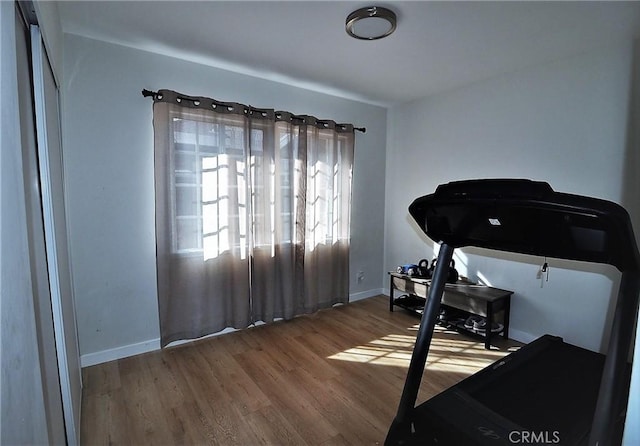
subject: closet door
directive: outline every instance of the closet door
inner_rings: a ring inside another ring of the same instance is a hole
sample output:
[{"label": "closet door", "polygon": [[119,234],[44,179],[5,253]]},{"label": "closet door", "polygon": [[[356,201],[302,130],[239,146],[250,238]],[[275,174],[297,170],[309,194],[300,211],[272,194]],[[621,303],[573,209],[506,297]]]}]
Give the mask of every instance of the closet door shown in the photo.
[{"label": "closet door", "polygon": [[17,72],[24,181],[30,268],[32,282],[37,341],[48,437],[50,444],[64,444],[66,440],[57,357],[54,335],[54,329],[45,244],[36,140],[36,135],[29,42],[30,28],[17,7],[16,9],[16,38]]},{"label": "closet door", "polygon": [[68,244],[64,192],[64,177],[62,157],[58,87],[49,63],[38,26],[31,24],[31,47],[37,142],[37,152],[41,192],[46,254],[58,366],[67,442],[71,445],[78,444],[81,398],[81,374]]}]

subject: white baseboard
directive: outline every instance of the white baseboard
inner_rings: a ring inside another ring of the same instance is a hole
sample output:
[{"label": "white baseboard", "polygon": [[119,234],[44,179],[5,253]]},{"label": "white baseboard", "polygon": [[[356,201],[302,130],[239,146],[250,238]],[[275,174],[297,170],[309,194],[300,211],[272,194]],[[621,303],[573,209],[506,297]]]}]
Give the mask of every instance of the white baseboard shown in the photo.
[{"label": "white baseboard", "polygon": [[[81,367],[87,367],[140,354],[158,350],[160,349],[160,339],[158,338],[141,342],[92,353],[85,354],[81,356]],[[374,289],[366,291],[350,294],[349,299],[349,303],[383,294],[384,289]],[[234,331],[234,329],[226,329],[222,331],[208,336],[214,336]],[[173,346],[192,341],[194,340],[187,340],[183,341],[177,341],[169,345]]]},{"label": "white baseboard", "polygon": [[86,367],[123,358],[161,349],[160,348],[160,338],[127,345],[110,349],[87,354],[81,355],[81,367]]},{"label": "white baseboard", "polygon": [[352,302],[372,297],[384,294],[384,289],[380,288],[381,289],[374,289],[356,293],[350,294],[349,298],[349,302]]}]

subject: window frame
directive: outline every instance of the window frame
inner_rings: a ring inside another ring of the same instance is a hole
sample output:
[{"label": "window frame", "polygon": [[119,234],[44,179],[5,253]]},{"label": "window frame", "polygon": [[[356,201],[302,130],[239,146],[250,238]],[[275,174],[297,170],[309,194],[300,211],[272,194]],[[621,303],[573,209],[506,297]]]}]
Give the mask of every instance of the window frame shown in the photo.
[{"label": "window frame", "polygon": [[[241,129],[244,133],[247,127],[239,125],[236,115],[231,114],[227,117],[217,117],[213,123],[200,113],[191,113],[183,111],[172,111],[169,115],[169,138],[170,144],[169,153],[170,189],[171,247],[172,254],[183,256],[202,256],[204,251],[203,241],[204,237],[203,198],[203,175],[202,158],[207,155],[220,155],[224,154],[239,155],[247,161],[248,153],[246,146],[245,135],[241,135],[242,143],[242,148],[235,147],[231,144],[226,145],[226,128],[232,128]],[[192,154],[194,158],[194,167],[195,183],[180,184],[177,179],[178,173],[176,158],[176,153]],[[186,151],[178,149],[178,143],[175,135],[180,132],[176,128],[177,121],[189,121],[195,123],[195,129],[190,134],[194,137],[193,151]],[[199,236],[196,241],[196,247],[180,247],[178,223],[181,220],[196,220],[196,232]],[[191,187],[195,189],[195,214],[179,215],[178,210],[178,189],[184,187]],[[200,142],[201,134],[200,129],[202,125],[218,127],[216,145],[203,144]],[[217,152],[201,150],[202,147],[215,148]]]}]

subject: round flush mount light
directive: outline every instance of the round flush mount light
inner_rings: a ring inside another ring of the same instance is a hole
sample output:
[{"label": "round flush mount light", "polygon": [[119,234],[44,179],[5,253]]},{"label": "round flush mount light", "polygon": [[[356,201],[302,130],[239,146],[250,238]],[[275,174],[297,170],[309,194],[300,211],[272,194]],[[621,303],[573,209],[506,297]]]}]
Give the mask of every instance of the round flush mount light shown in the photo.
[{"label": "round flush mount light", "polygon": [[386,8],[374,6],[370,6],[356,10],[347,17],[345,25],[347,34],[355,38],[365,40],[376,40],[387,36],[394,32],[396,28],[396,14],[392,11]]}]

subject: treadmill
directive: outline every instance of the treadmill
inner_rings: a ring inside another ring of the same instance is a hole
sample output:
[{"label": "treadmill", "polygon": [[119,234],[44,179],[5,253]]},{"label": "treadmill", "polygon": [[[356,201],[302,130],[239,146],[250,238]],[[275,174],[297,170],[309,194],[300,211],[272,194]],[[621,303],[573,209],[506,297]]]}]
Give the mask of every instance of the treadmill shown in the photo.
[{"label": "treadmill", "polygon": [[[409,207],[410,214],[429,237],[441,245],[399,406],[384,445],[434,445],[443,446],[537,444],[580,445],[614,445],[621,444],[630,384],[630,354],[634,336],[640,289],[640,256],[628,213],[620,205],[604,200],[556,192],[547,183],[517,179],[484,179],[453,182],[438,186],[434,193],[416,199]],[[437,318],[450,262],[455,248],[470,246],[548,257],[615,265],[622,274],[608,348],[607,356],[566,343],[558,336],[544,335],[416,407],[416,400]]]}]

